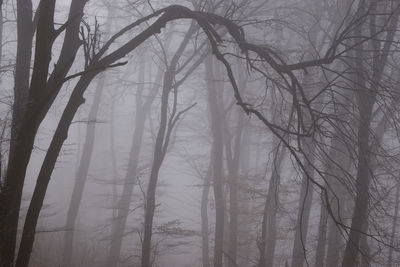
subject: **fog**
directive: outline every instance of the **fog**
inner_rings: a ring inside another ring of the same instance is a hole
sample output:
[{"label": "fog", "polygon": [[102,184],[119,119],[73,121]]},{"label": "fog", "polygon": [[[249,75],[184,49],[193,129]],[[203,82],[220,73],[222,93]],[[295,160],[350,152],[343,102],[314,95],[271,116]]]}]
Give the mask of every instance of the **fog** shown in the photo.
[{"label": "fog", "polygon": [[0,267],[84,267],[88,266],[111,267],[135,266],[146,267],[269,267],[278,266],[305,267],[400,266],[399,221],[400,184],[399,175],[399,30],[400,3],[396,1],[360,0],[355,1],[289,0],[219,0],[163,1],[144,0],[56,1],[2,0],[0,6]]}]

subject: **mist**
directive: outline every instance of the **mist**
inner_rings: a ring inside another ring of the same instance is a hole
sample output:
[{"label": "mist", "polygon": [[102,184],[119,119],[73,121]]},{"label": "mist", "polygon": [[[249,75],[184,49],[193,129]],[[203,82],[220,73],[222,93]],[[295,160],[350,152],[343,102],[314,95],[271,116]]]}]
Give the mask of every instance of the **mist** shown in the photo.
[{"label": "mist", "polygon": [[151,267],[271,267],[276,266],[307,267],[400,266],[399,221],[400,186],[399,91],[400,76],[399,53],[400,5],[398,1],[358,0],[354,1],[290,0],[210,0],[166,1],[144,0],[60,1],[0,0],[0,267],[121,267],[128,266]]}]

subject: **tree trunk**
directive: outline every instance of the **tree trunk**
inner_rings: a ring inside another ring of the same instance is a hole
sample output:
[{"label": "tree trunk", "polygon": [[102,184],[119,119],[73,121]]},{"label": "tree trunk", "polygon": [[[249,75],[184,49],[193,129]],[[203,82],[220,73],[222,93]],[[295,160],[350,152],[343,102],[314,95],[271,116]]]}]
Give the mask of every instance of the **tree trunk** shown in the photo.
[{"label": "tree trunk", "polygon": [[0,267],[11,267],[13,264],[15,251],[19,214],[19,209],[21,200],[23,185],[22,179],[25,177],[27,167],[33,147],[33,141],[37,131],[36,126],[32,123],[31,125],[24,123],[27,125],[22,125],[20,133],[14,148],[14,154],[13,158],[9,160],[8,168],[6,173],[6,177],[14,177],[14,179],[9,181],[2,189],[1,196],[1,230],[0,247],[1,251],[0,258]]},{"label": "tree trunk", "polygon": [[311,165],[314,159],[313,153],[314,148],[312,144],[311,145],[311,140],[307,139],[306,144],[306,148],[309,152],[304,154],[308,157],[305,166],[305,172],[308,172],[303,177],[301,185],[301,189],[299,201],[299,206],[298,210],[296,226],[295,231],[295,236],[292,255],[292,267],[302,267],[306,256],[306,245],[310,213],[311,209],[313,189],[310,181],[307,177],[308,175],[312,177],[314,171]]},{"label": "tree trunk", "polygon": [[298,213],[295,234],[295,238],[292,256],[292,267],[303,266],[304,261],[306,256],[306,244],[310,211],[311,211],[312,193],[313,190],[310,181],[306,180],[301,183],[300,205]]},{"label": "tree trunk", "polygon": [[[356,182],[355,186],[356,188],[356,198],[352,217],[351,228],[345,250],[342,265],[342,267],[351,267],[355,264],[359,249],[359,244],[361,237],[361,230],[364,229],[367,218],[367,214],[369,201],[369,184],[371,179],[369,170],[370,162],[370,158],[369,135],[373,104],[374,104],[374,99],[368,91],[367,93],[363,87],[358,93],[360,101],[358,101],[359,107],[359,122],[357,139],[358,160]],[[359,73],[358,76],[358,80],[363,79],[363,74]]]},{"label": "tree trunk", "polygon": [[174,75],[169,68],[164,75],[164,80],[161,101],[160,126],[157,135],[155,144],[153,161],[146,195],[144,233],[142,247],[142,257],[141,259],[142,267],[152,267],[151,258],[151,244],[153,221],[156,204],[155,203],[155,199],[157,183],[160,169],[165,156],[163,151],[165,135],[167,130],[168,110],[168,99],[172,86]]},{"label": "tree trunk", "polygon": [[[238,184],[238,173],[237,168],[230,173],[229,186],[229,241],[228,252],[229,256],[229,260],[228,267],[236,267],[237,255],[238,231],[238,187],[237,182]],[[234,166],[238,166],[238,163]],[[238,153],[240,152],[235,152]]]},{"label": "tree trunk", "polygon": [[17,1],[17,48],[16,61],[14,85],[14,99],[12,116],[11,139],[9,153],[9,158],[13,157],[16,138],[19,131],[23,113],[25,112],[25,106],[27,102],[29,90],[29,80],[31,63],[32,53],[32,45],[34,33],[34,29],[32,19],[32,5],[31,1]]},{"label": "tree trunk", "polygon": [[280,178],[281,166],[285,155],[285,151],[282,147],[276,156],[274,161],[273,172],[270,180],[268,192],[268,198],[269,205],[268,205],[267,228],[267,232],[266,255],[266,262],[265,267],[270,267],[274,266],[274,262],[276,243],[277,239],[276,218],[278,210],[279,200],[279,194]]},{"label": "tree trunk", "polygon": [[[244,113],[238,108],[236,107],[233,120],[235,124],[235,130],[233,133],[233,143],[231,144],[228,127],[225,125],[225,136],[226,156],[229,178],[228,180],[229,184],[229,237],[228,254],[229,256],[228,267],[235,267],[239,264],[237,263],[238,251],[238,235],[239,227],[238,223],[239,219],[239,192],[238,188],[239,184],[240,166],[242,156],[244,123]],[[238,83],[243,93],[246,89],[247,78],[241,68],[237,68]],[[239,59],[238,61],[238,66],[241,66]]]},{"label": "tree trunk", "polygon": [[[371,266],[371,262],[370,249],[368,243],[367,237],[366,235],[362,235],[360,242],[360,249],[362,252],[360,262],[360,267],[369,267]],[[369,230],[367,229],[363,229],[363,232],[365,233]],[[368,224],[365,224],[365,226],[368,226]]]},{"label": "tree trunk", "polygon": [[[243,120],[243,115],[241,110],[237,110],[237,115],[236,119],[237,121],[233,138],[233,144],[231,144],[230,138],[227,125],[225,127],[225,134],[224,138],[227,162],[228,171],[229,177],[228,176],[229,188],[229,231],[228,235],[229,239],[228,246],[228,250],[227,265],[230,267],[237,267],[238,224],[239,205],[238,200],[238,187],[240,159],[242,144]],[[241,81],[242,85],[245,84]],[[244,89],[244,86],[240,87]]]},{"label": "tree trunk", "polygon": [[[119,174],[117,168],[117,159],[116,155],[115,138],[115,125],[114,121],[115,113],[115,99],[113,99],[111,103],[111,108],[109,120],[109,132],[110,130],[109,136],[110,148],[109,146],[110,152],[110,158],[112,169],[112,176],[110,180],[111,180],[112,184],[112,207],[113,205],[112,213],[112,217],[113,223],[117,216],[118,212],[116,208],[117,204],[118,196],[117,185],[119,177]],[[111,97],[114,98],[114,96],[118,94],[118,90],[116,90],[115,94]]]},{"label": "tree trunk", "polygon": [[86,132],[85,141],[82,149],[82,153],[75,179],[74,186],[68,210],[64,238],[63,266],[73,266],[73,242],[75,229],[75,222],[78,215],[80,205],[86,183],[94,147],[96,127],[96,120],[105,84],[105,73],[99,77],[99,79],[95,91],[93,102],[90,110],[86,127]]},{"label": "tree trunk", "polygon": [[326,208],[326,204],[323,197],[321,197],[320,212],[319,222],[318,235],[316,250],[316,252],[315,267],[323,267],[325,266],[324,261],[326,249],[326,241],[327,225],[328,213]]},{"label": "tree trunk", "polygon": [[209,257],[209,240],[208,217],[208,205],[210,186],[212,174],[212,151],[211,151],[209,168],[208,169],[204,180],[204,184],[202,189],[201,206],[201,221],[202,243],[202,261],[203,267],[208,267],[210,266]]},{"label": "tree trunk", "polygon": [[207,86],[208,92],[208,98],[211,117],[211,125],[213,153],[212,160],[213,158],[213,183],[216,218],[215,229],[214,260],[214,267],[222,267],[223,261],[223,251],[224,229],[224,207],[223,184],[223,135],[221,127],[222,121],[222,112],[219,110],[220,106],[218,102],[218,95],[217,88],[215,88],[215,82],[213,61],[208,57],[205,62]]},{"label": "tree trunk", "polygon": [[[338,228],[339,226],[330,218],[328,218],[328,235],[327,240],[326,263],[326,267],[338,267],[340,260],[340,253],[343,247],[343,243],[342,236]],[[337,204],[342,209],[344,209],[343,203],[345,202],[338,199],[333,202],[339,202],[339,204],[333,203],[330,204],[332,209],[333,216],[337,219],[341,216],[338,212]],[[340,193],[340,190],[335,192],[339,198],[344,197],[344,195]]]}]

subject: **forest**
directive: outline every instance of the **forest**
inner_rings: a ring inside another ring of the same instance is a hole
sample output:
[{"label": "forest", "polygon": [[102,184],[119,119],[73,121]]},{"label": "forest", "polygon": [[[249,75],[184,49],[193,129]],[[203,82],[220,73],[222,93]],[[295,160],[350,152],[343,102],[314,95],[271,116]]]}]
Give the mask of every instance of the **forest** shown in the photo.
[{"label": "forest", "polygon": [[400,2],[395,0],[34,0],[0,0],[0,267],[275,267],[339,267],[400,266],[400,87]]}]

